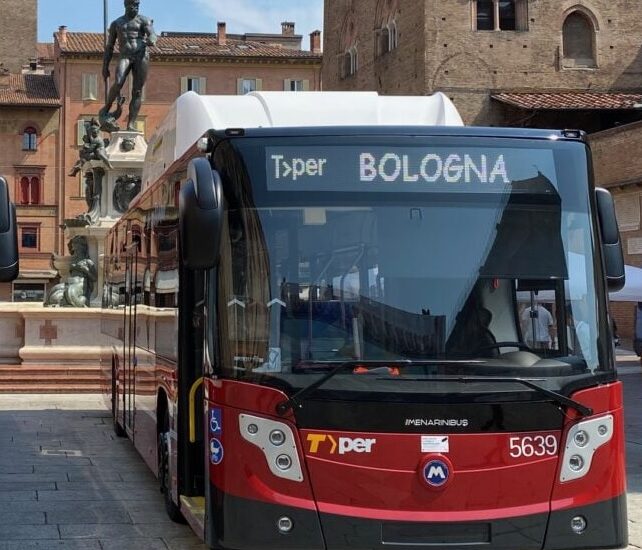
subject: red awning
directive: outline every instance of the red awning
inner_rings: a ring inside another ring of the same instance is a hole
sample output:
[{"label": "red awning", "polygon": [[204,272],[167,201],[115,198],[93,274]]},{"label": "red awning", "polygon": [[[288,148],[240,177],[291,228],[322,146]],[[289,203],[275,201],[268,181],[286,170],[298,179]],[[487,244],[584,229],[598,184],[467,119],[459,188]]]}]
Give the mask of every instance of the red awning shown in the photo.
[{"label": "red awning", "polygon": [[642,94],[601,92],[502,92],[490,95],[495,100],[524,110],[619,110],[642,109]]}]

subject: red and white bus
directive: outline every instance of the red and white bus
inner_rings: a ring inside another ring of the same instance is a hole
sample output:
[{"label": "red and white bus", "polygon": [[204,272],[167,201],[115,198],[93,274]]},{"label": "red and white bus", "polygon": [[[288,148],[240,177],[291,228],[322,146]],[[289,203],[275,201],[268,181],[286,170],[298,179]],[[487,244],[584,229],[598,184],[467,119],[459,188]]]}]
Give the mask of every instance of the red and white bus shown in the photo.
[{"label": "red and white bus", "polygon": [[103,332],[107,340],[104,371],[109,380],[115,431],[128,436],[158,477],[170,517],[187,520],[211,548],[243,550],[274,549],[556,549],[625,548],[627,541],[622,391],[616,375],[607,310],[607,291],[624,285],[622,253],[611,195],[593,186],[589,148],[581,132],[465,127],[447,97],[380,97],[372,93],[254,93],[240,97],[204,97],[191,93],[181,97],[149,146],[141,193],[106,238]]}]

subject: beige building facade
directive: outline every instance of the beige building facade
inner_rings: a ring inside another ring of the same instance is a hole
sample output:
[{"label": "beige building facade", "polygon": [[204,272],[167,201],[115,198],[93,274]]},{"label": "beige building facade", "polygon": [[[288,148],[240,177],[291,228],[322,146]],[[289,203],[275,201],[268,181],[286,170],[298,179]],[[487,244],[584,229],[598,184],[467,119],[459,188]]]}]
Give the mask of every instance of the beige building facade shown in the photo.
[{"label": "beige building facade", "polygon": [[[640,7],[626,0],[562,0],[553,2],[534,0],[464,0],[444,2],[439,0],[326,0],[323,79],[325,90],[375,90],[385,94],[428,94],[442,90],[452,98],[467,124],[488,125],[579,127],[588,131],[600,130],[620,123],[638,120],[642,88],[642,20],[638,15]],[[614,98],[614,92],[626,92]]]}]

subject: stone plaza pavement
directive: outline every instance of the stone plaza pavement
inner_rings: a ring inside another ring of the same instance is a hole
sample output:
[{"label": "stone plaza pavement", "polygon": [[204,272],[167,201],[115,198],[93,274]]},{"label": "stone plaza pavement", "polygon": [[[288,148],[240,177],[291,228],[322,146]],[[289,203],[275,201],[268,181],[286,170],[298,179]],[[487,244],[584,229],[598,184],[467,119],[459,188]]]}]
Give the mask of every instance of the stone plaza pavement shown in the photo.
[{"label": "stone plaza pavement", "polygon": [[153,550],[206,549],[187,526],[173,523],[167,517],[156,479],[136,452],[129,440],[116,437],[113,432],[110,416],[100,396],[82,395],[0,395],[0,550],[64,549],[85,550]]},{"label": "stone plaza pavement", "polygon": [[[128,441],[114,436],[109,415],[99,396],[0,395],[0,550],[64,549],[143,550],[206,549],[186,526],[172,523],[166,516],[156,480]],[[642,371],[636,359],[623,360],[622,376],[627,410],[630,550],[642,548]]]}]

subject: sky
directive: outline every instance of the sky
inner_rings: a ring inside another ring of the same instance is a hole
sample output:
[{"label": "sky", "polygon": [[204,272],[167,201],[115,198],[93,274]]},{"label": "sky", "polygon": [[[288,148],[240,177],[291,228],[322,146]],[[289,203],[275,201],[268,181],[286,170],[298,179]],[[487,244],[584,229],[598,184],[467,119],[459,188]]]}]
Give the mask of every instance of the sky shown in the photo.
[{"label": "sky", "polygon": [[[281,21],[294,21],[296,25],[296,32],[303,35],[303,49],[309,48],[309,33],[318,29],[322,30],[323,20],[323,0],[141,0],[141,13],[154,19],[156,32],[171,31],[216,32],[216,23],[224,20],[227,24],[227,32],[239,34],[247,32],[281,33]],[[52,42],[54,32],[62,25],[66,25],[70,31],[81,32],[103,32],[103,0],[38,0],[39,7],[38,38],[40,42]],[[107,0],[109,7],[109,19],[113,20],[124,13],[123,0]]]}]

